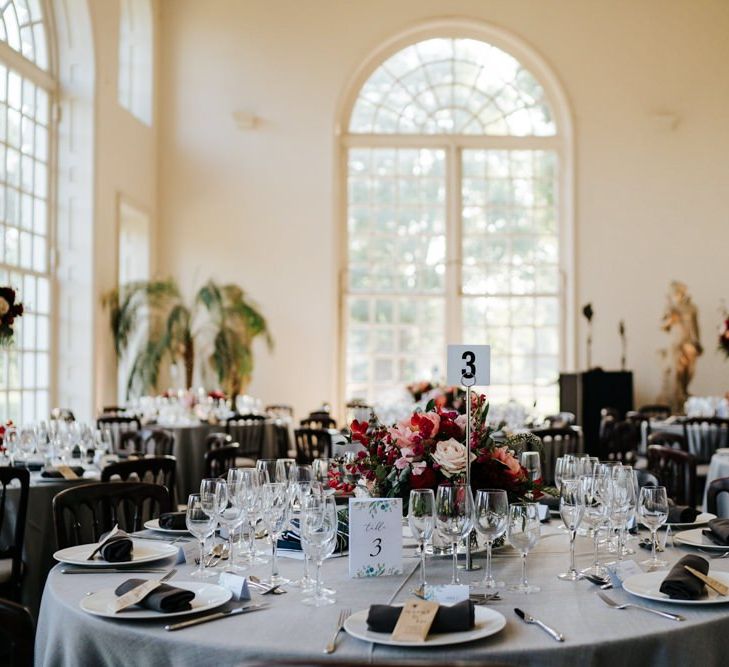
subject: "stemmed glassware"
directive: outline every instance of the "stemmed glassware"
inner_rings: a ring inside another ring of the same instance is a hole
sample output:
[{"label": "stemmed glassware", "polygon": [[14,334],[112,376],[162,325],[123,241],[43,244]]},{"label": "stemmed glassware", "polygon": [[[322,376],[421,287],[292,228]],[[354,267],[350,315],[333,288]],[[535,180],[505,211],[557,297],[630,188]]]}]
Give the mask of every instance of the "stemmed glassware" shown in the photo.
[{"label": "stemmed glassware", "polygon": [[186,517],[186,526],[190,533],[198,539],[200,547],[200,556],[197,570],[190,575],[196,578],[203,578],[214,575],[207,572],[205,566],[206,553],[205,552],[205,545],[207,538],[211,536],[214,532],[216,524],[216,520],[215,516],[207,513],[203,508],[200,494],[191,494],[188,498]]},{"label": "stemmed glassware", "polygon": [[263,475],[262,483],[274,482],[281,481],[281,482],[286,481],[286,478],[278,480],[276,476],[277,464],[277,459],[258,459],[256,462],[256,469]]},{"label": "stemmed glassware", "polygon": [[432,489],[414,489],[410,491],[408,507],[408,522],[411,533],[418,543],[421,563],[419,591],[424,592],[426,584],[425,573],[425,545],[431,539],[435,525],[435,497]]},{"label": "stemmed glassware", "polygon": [[[299,481],[291,484],[289,491],[289,524],[292,530],[299,534],[301,540],[302,520],[302,513],[306,498],[318,491],[319,487],[318,483],[310,481]],[[300,579],[290,582],[292,586],[300,587],[304,591],[311,590],[314,582],[309,575],[309,559],[308,555],[304,550],[304,574]]]},{"label": "stemmed glassware", "polygon": [[269,481],[273,482],[273,481],[286,483],[291,480],[291,471],[297,465],[295,459],[291,458],[280,458],[276,460],[275,473],[275,480],[271,479]]},{"label": "stemmed glassware", "polygon": [[509,542],[522,554],[522,580],[520,584],[508,587],[512,590],[526,594],[540,592],[540,587],[529,584],[527,580],[527,554],[538,542],[540,535],[540,523],[537,503],[515,503],[510,505],[507,532]]},{"label": "stemmed glassware", "polygon": [[521,453],[520,462],[523,468],[527,471],[527,475],[532,482],[537,482],[542,479],[542,473],[540,453],[537,451],[525,451]]},{"label": "stemmed glassware", "polygon": [[244,518],[244,510],[240,495],[240,475],[237,469],[233,468],[228,471],[226,487],[227,489],[227,502],[226,507],[222,509],[219,515],[219,523],[226,528],[228,535],[228,544],[229,548],[228,563],[226,571],[235,572],[241,569],[235,562],[235,535],[237,530],[243,522]]},{"label": "stemmed glassware", "polygon": [[238,493],[244,513],[244,519],[248,526],[248,554],[247,559],[250,564],[254,564],[264,562],[264,560],[258,557],[255,545],[256,526],[260,517],[262,500],[261,496],[263,473],[255,468],[238,468],[239,483]]},{"label": "stemmed glassware", "polygon": [[635,474],[632,466],[624,466],[614,471],[611,484],[610,520],[618,529],[617,561],[621,561],[625,553],[625,533],[628,523],[631,519],[636,507]]},{"label": "stemmed glassware", "polygon": [[651,571],[667,566],[667,562],[657,558],[656,551],[657,530],[666,522],[668,515],[668,501],[666,488],[662,486],[656,487],[643,487],[640,492],[637,510],[640,522],[651,531],[652,550],[651,558],[640,563],[647,566]]},{"label": "stemmed glassware", "polygon": [[335,501],[331,496],[312,494],[304,499],[301,518],[301,531],[302,547],[316,565],[316,581],[313,595],[302,600],[304,604],[316,607],[334,604],[335,600],[324,593],[321,578],[321,567],[324,559],[332,552],[337,533],[337,515]]},{"label": "stemmed glassware", "polygon": [[458,556],[458,542],[469,535],[473,527],[473,500],[470,487],[463,483],[439,485],[436,496],[436,527],[441,537],[452,544],[453,554],[453,567],[451,584],[459,584],[460,580],[458,576],[457,562]]},{"label": "stemmed glassware", "polygon": [[508,499],[505,490],[489,489],[480,489],[476,492],[474,516],[474,525],[476,529],[485,539],[487,551],[486,568],[484,577],[481,585],[488,590],[493,590],[504,586],[503,582],[496,582],[492,574],[492,550],[493,542],[504,534],[507,526],[508,512]]},{"label": "stemmed glassware", "polygon": [[288,583],[288,580],[281,576],[278,571],[277,552],[277,542],[288,522],[289,497],[286,484],[282,482],[270,483],[263,484],[262,503],[262,516],[272,543],[272,554],[271,575],[267,583],[277,585]]},{"label": "stemmed glassware", "polygon": [[583,495],[583,490],[580,479],[563,479],[560,494],[560,514],[565,526],[569,532],[570,538],[570,566],[567,572],[559,574],[558,578],[562,580],[575,581],[580,578],[580,574],[575,567],[575,561],[574,546],[576,535],[584,514],[585,506]]},{"label": "stemmed glassware", "polygon": [[580,574],[588,574],[603,578],[608,574],[606,568],[599,563],[599,540],[600,530],[606,526],[610,517],[611,506],[611,489],[612,481],[610,477],[598,471],[592,474],[583,476],[580,480],[585,507],[583,521],[593,530],[593,540],[594,556],[592,565],[588,568],[582,570]]},{"label": "stemmed glassware", "polygon": [[18,441],[18,446],[21,454],[26,462],[30,461],[32,456],[36,450],[36,436],[34,430],[28,427],[23,427],[20,431]]}]

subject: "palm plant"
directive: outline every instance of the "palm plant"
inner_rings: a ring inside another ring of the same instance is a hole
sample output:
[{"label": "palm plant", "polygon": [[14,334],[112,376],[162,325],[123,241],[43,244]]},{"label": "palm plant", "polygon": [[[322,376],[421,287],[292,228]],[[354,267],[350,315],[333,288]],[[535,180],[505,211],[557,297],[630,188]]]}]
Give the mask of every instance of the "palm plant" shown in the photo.
[{"label": "palm plant", "polygon": [[213,350],[207,360],[214,371],[224,391],[234,397],[250,379],[253,363],[251,344],[257,336],[264,335],[269,347],[273,345],[265,318],[238,286],[230,284],[220,286],[211,280],[200,289],[191,305],[186,304],[178,287],[172,279],[133,282],[111,291],[102,300],[110,312],[110,321],[117,358],[130,354],[132,359],[127,384],[127,394],[137,395],[147,393],[157,387],[161,369],[164,363],[175,364],[181,361],[184,365],[186,387],[192,387],[196,358],[197,338],[210,338]]}]

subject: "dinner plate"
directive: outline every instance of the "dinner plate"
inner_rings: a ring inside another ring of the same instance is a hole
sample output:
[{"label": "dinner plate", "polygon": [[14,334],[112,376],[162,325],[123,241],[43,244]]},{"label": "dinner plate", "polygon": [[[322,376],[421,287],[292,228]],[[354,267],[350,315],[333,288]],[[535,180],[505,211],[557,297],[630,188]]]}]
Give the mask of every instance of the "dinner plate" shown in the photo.
[{"label": "dinner plate", "polygon": [[674,541],[691,546],[709,550],[725,551],[729,551],[729,546],[724,546],[718,545],[713,542],[707,537],[703,535],[703,529],[697,527],[697,529],[682,531],[675,534]]},{"label": "dinner plate", "polygon": [[[660,585],[669,572],[665,571],[636,574],[626,579],[623,583],[623,589],[635,596],[650,600],[685,605],[702,605],[725,604],[729,602],[729,596],[722,596],[712,589],[705,587],[708,594],[697,600],[672,599],[668,596],[660,592]],[[710,572],[710,576],[729,586],[729,572]]]},{"label": "dinner plate", "polygon": [[673,528],[687,528],[706,525],[711,520],[717,518],[715,514],[705,512],[698,515],[694,522],[686,523],[668,523],[664,524]]},{"label": "dinner plate", "polygon": [[81,609],[90,614],[103,617],[124,620],[139,620],[164,619],[194,614],[214,609],[228,602],[233,595],[230,591],[218,585],[203,582],[183,581],[169,582],[173,587],[194,591],[196,596],[191,602],[191,609],[182,611],[163,613],[135,606],[125,609],[118,613],[110,613],[107,609],[108,604],[117,598],[113,588],[104,589],[83,598],[80,602]]},{"label": "dinner plate", "polygon": [[55,552],[53,556],[58,561],[66,564],[87,567],[108,567],[112,565],[116,567],[134,566],[144,563],[152,562],[178,555],[179,547],[161,542],[134,538],[133,543],[132,560],[112,563],[101,559],[87,560],[93,551],[98,545],[97,543],[73,546]]},{"label": "dinner plate", "polygon": [[475,615],[475,624],[473,629],[467,631],[435,634],[429,635],[423,643],[404,642],[392,639],[391,633],[381,633],[368,630],[366,621],[369,611],[368,609],[362,610],[350,616],[344,624],[345,631],[353,637],[369,642],[394,646],[417,648],[450,645],[474,641],[493,635],[501,631],[506,626],[506,619],[501,613],[485,607],[478,606],[474,607]]},{"label": "dinner plate", "polygon": [[144,523],[144,527],[149,530],[164,533],[178,535],[190,535],[191,533],[186,529],[169,529],[160,527],[159,523],[159,519],[154,519],[148,521]]}]

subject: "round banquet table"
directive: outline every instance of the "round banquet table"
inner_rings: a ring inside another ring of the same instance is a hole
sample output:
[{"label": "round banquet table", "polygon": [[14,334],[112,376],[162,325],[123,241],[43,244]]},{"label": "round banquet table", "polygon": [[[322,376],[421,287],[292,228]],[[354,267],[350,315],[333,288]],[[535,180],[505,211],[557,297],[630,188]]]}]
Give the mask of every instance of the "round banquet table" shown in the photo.
[{"label": "round banquet table", "polygon": [[[529,558],[529,581],[541,586],[542,592],[528,596],[510,592],[488,606],[503,613],[508,623],[499,634],[472,643],[432,649],[374,646],[341,632],[335,654],[326,656],[321,652],[331,635],[340,611],[344,606],[356,611],[375,603],[404,600],[417,580],[417,561],[411,549],[404,549],[404,575],[366,579],[349,579],[346,557],[333,557],[323,565],[324,582],[336,589],[336,605],[316,609],[300,604],[301,593],[291,587],[286,595],[265,596],[270,608],[253,613],[232,617],[170,633],[163,630],[164,620],[145,622],[101,619],[82,612],[78,604],[87,592],[116,586],[126,578],[124,574],[64,575],[56,567],[47,579],[36,636],[36,664],[49,667],[108,666],[125,665],[167,667],[265,664],[273,660],[312,660],[315,665],[331,660],[362,664],[414,660],[421,664],[471,663],[545,666],[550,665],[673,665],[710,667],[725,664],[729,648],[729,605],[697,607],[651,602],[635,598],[618,589],[608,593],[619,602],[635,602],[685,615],[686,622],[676,622],[639,610],[618,610],[607,607],[596,595],[597,587],[585,580],[567,583],[556,578],[568,565],[567,538],[553,521],[543,527],[543,537]],[[495,575],[509,583],[519,579],[521,558],[509,547],[503,547],[494,557]],[[516,606],[550,624],[565,635],[565,643],[557,643],[536,626],[524,624],[513,612]],[[431,583],[449,583],[450,558],[428,559],[428,578]],[[301,561],[281,557],[281,574],[297,579],[303,570]],[[591,563],[591,540],[577,538],[578,568]],[[711,560],[712,571],[729,571],[729,560]],[[672,547],[665,554],[673,562],[689,550]],[[267,565],[253,567],[250,572],[265,577]],[[191,566],[181,566],[176,578],[183,581]],[[634,558],[642,560],[648,552],[640,550]],[[482,575],[482,571],[470,573],[474,579]]]}]

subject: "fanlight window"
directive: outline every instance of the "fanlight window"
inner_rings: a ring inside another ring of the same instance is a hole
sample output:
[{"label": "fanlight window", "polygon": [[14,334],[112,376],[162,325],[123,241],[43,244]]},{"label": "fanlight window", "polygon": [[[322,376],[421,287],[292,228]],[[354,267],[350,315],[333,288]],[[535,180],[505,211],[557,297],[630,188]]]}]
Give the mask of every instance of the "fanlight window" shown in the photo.
[{"label": "fanlight window", "polygon": [[431,39],[408,47],[389,58],[376,70],[363,86],[351,117],[350,132],[358,133],[413,134],[472,134],[483,135],[546,136],[555,134],[555,126],[541,86],[531,74],[511,55],[485,42],[469,39]]},{"label": "fanlight window", "polygon": [[6,0],[0,3],[0,39],[13,49],[45,71],[49,68],[47,42],[41,6],[41,0]]},{"label": "fanlight window", "polygon": [[408,383],[441,380],[445,377],[445,343],[492,344],[491,402],[502,403],[513,398],[544,413],[556,410],[562,327],[559,228],[560,136],[542,85],[519,61],[499,48],[475,39],[433,38],[408,46],[385,60],[365,81],[354,104],[344,142],[347,152],[347,278],[343,322],[346,335],[345,399],[360,399],[377,406],[397,403]]}]

